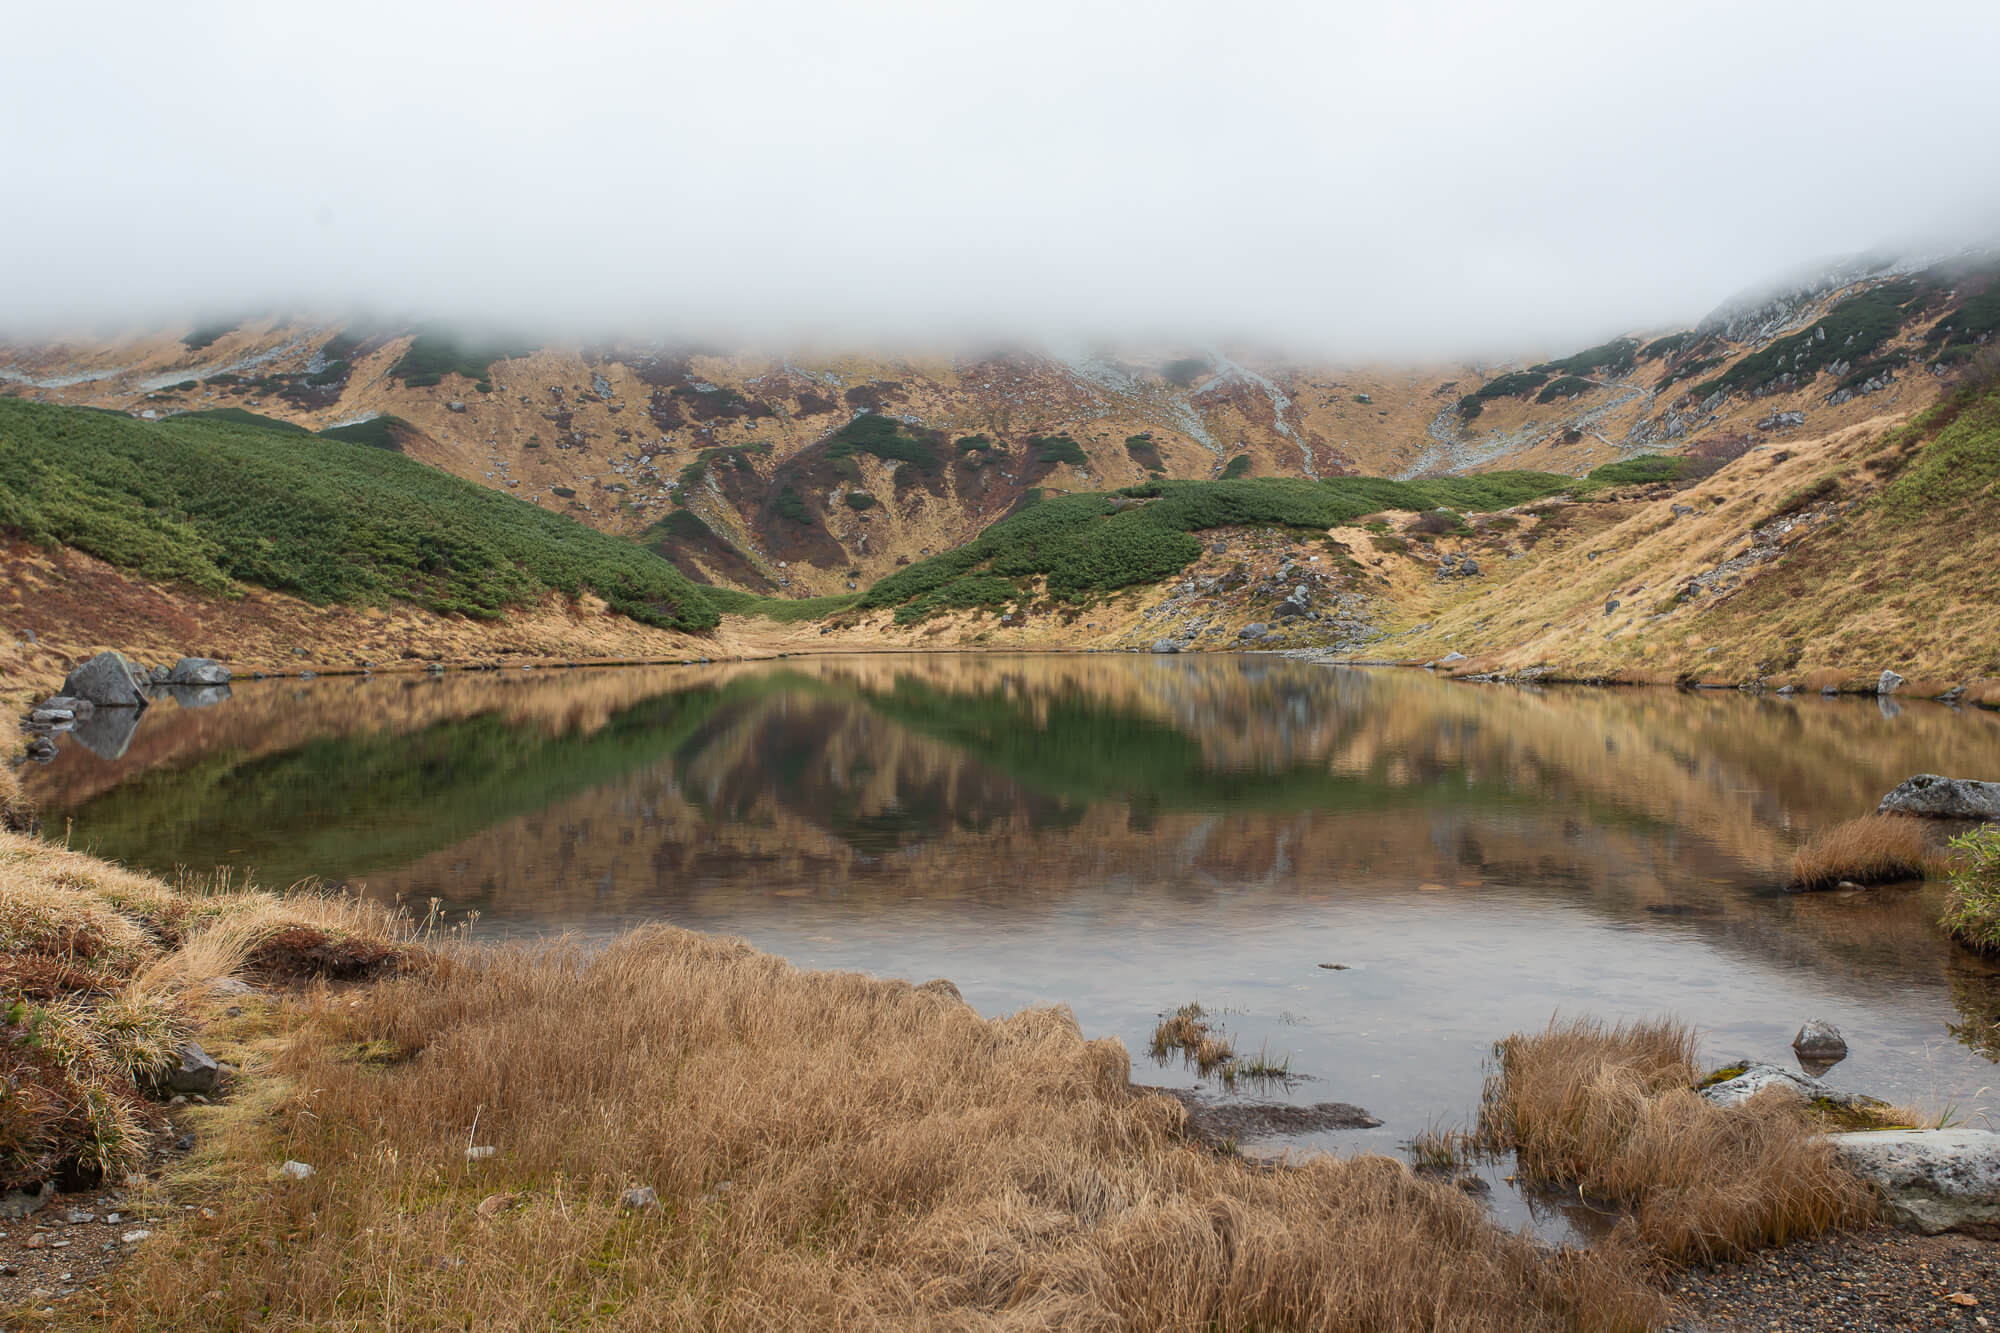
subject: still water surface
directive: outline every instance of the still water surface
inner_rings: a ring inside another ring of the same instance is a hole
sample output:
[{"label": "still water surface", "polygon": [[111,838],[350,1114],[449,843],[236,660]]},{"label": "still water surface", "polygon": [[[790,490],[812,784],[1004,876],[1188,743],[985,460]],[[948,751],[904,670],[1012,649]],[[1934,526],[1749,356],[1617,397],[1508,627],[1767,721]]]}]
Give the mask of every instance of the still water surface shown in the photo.
[{"label": "still water surface", "polygon": [[1706,1055],[1790,1061],[1790,1035],[1812,1015],[1837,1023],[1854,1052],[1828,1079],[1893,1100],[1954,1104],[1975,1122],[2000,1100],[1995,970],[1936,932],[1934,889],[1788,896],[1780,888],[1793,847],[1819,827],[1871,811],[1883,792],[1917,771],[2000,780],[2000,715],[1927,704],[1686,692],[1457,686],[1419,673],[1342,669],[1267,657],[1066,655],[832,656],[740,665],[271,681],[149,710],[117,759],[72,742],[30,781],[54,829],[73,818],[73,843],[157,871],[231,864],[274,884],[310,877],[478,918],[478,934],[604,933],[651,920],[740,935],[801,965],[953,981],[982,1013],[1068,1004],[1088,1034],[1123,1038],[1140,1080],[1192,1087],[1197,1075],[1142,1055],[1159,1014],[1191,1000],[1220,1013],[1239,1050],[1286,1060],[1302,1082],[1236,1096],[1363,1105],[1385,1123],[1288,1145],[1392,1151],[1419,1128],[1467,1120],[1494,1040],[1561,1014],[1683,1017],[1704,1032]]}]

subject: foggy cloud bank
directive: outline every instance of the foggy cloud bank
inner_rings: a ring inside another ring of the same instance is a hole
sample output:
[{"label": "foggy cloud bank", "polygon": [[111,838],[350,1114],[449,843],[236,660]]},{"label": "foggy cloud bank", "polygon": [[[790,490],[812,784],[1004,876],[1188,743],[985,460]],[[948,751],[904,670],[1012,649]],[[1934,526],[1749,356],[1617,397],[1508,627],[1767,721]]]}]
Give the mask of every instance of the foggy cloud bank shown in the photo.
[{"label": "foggy cloud bank", "polygon": [[1635,6],[1571,3],[1239,4],[923,3],[357,3],[334,6],[245,3],[51,5],[11,14],[0,74],[6,88],[7,189],[0,193],[0,321],[13,330],[268,309],[377,311],[509,321],[519,327],[775,338],[1236,337],[1358,355],[1509,348],[1690,321],[1728,295],[1832,254],[1990,238],[2000,231],[2000,161],[1989,135],[2000,20],[1990,0],[1893,7],[1829,0]]}]

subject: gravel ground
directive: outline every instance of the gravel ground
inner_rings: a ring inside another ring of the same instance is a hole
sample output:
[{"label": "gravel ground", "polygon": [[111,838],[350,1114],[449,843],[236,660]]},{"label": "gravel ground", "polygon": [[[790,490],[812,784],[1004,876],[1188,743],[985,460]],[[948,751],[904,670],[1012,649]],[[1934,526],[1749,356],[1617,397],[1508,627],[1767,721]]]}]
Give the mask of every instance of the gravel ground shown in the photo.
[{"label": "gravel ground", "polygon": [[1673,1292],[1682,1315],[1668,1327],[1671,1333],[1735,1333],[1739,1330],[1767,1331],[1976,1329],[2000,1326],[2000,1245],[1959,1235],[1925,1237],[1879,1228],[1870,1231],[1801,1243],[1761,1254],[1740,1264],[1686,1273],[1675,1283]]}]

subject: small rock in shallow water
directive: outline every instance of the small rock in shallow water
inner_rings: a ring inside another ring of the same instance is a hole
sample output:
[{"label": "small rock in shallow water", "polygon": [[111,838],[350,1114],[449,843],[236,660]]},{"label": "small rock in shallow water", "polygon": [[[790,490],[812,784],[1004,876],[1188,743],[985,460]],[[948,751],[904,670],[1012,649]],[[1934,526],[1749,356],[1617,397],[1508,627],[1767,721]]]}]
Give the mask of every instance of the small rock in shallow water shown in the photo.
[{"label": "small rock in shallow water", "polygon": [[1803,1065],[1819,1065],[1807,1071],[1816,1075],[1847,1057],[1848,1047],[1837,1027],[1822,1018],[1808,1019],[1795,1036],[1792,1047]]}]

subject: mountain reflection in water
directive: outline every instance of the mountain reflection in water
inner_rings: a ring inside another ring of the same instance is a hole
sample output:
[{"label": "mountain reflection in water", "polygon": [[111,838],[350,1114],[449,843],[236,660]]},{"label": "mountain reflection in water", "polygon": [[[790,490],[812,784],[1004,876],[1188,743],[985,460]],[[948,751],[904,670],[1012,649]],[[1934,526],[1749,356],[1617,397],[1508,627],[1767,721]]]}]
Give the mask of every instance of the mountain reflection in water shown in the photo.
[{"label": "mountain reflection in water", "polygon": [[[1141,1053],[1156,1014],[1192,999],[1221,1011],[1240,1051],[1264,1048],[1313,1080],[1267,1097],[1361,1103],[1387,1123],[1317,1141],[1389,1150],[1419,1127],[1469,1113],[1492,1040],[1563,1013],[1681,1016],[1705,1030],[1709,1056],[1788,1059],[1790,1035],[1807,1016],[1833,1020],[1854,1051],[1830,1078],[1896,1100],[1976,1102],[1992,1078],[1993,970],[1934,930],[1935,889],[1793,896],[1778,892],[1793,847],[1819,827],[1871,811],[1882,793],[1916,771],[2000,779],[2000,716],[1928,704],[1649,691],[1456,686],[1417,672],[1347,670],[1266,657],[1058,655],[831,656],[729,666],[252,682],[212,708],[149,710],[120,761],[72,745],[28,780],[52,826],[74,817],[73,843],[153,870],[233,864],[274,885],[314,876],[388,898],[480,911],[480,933],[600,932],[653,920],[740,934],[801,964],[954,980],[982,1012],[1058,1002]],[[1194,1075],[1137,1059],[1134,1077],[1187,1086]]]}]

